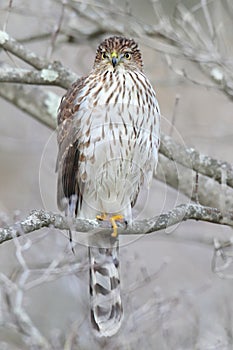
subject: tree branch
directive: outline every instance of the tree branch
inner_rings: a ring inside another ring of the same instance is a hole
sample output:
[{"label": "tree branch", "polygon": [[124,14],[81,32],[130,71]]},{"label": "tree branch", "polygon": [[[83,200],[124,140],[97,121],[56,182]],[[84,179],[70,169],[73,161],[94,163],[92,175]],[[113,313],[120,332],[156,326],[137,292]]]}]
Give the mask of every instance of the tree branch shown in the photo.
[{"label": "tree branch", "polygon": [[161,153],[170,159],[186,167],[198,172],[215,180],[221,184],[224,176],[225,181],[228,186],[233,187],[233,166],[226,162],[217,160],[205,155],[200,153],[193,148],[187,148],[180,144],[176,142],[170,137],[162,133],[161,138],[160,153]]},{"label": "tree branch", "polygon": [[2,70],[0,67],[0,82],[17,83],[25,84],[44,85],[54,85],[63,87],[70,86],[70,80],[64,81],[63,72],[61,72],[61,65],[59,69],[52,69],[51,65],[49,69],[45,68],[39,71],[35,71],[26,69],[18,68],[8,68],[4,67]]},{"label": "tree branch", "polygon": [[0,31],[0,47],[11,53],[22,60],[35,68],[39,70],[47,67],[47,63],[46,60],[33,52],[29,50],[23,45],[18,42],[13,38],[6,32],[4,31]]},{"label": "tree branch", "polygon": [[[218,208],[205,207],[197,204],[182,204],[167,212],[151,218],[140,221],[136,221],[129,227],[123,227],[126,225],[120,224],[119,229],[119,234],[147,234],[165,229],[178,223],[188,220],[193,220],[204,221],[217,224],[225,225],[233,227],[233,211],[228,211],[223,214]],[[80,232],[89,232],[94,229],[99,228],[104,228],[105,231],[111,233],[112,229],[105,226],[97,220],[75,219],[67,218],[61,215],[41,210],[35,210],[24,220],[17,223],[10,227],[0,229],[0,244],[17,236],[21,236],[23,234],[27,234],[45,227],[53,227],[62,230],[69,230],[71,226],[73,230]]]},{"label": "tree branch", "polygon": [[43,89],[39,87],[30,87],[17,84],[6,84],[2,83],[0,86],[0,96],[20,109],[34,118],[38,121],[54,130],[57,124],[57,110],[59,105],[60,97],[56,94],[50,91],[48,92]]},{"label": "tree branch", "polygon": [[[182,193],[195,202],[196,198],[195,189],[195,179],[196,173],[191,169],[174,162],[162,154],[160,152],[158,164],[155,176],[160,181],[165,183],[178,191],[178,194]],[[233,206],[233,188],[226,186],[224,186],[213,179],[199,173],[198,184],[198,198],[200,204],[206,206],[219,208],[223,213],[226,209],[230,210]]]},{"label": "tree branch", "polygon": [[[55,85],[60,86],[66,89],[79,77],[75,73],[68,69],[63,66],[60,62],[56,61],[52,63],[39,56],[33,52],[28,50],[25,46],[16,41],[15,39],[11,38],[9,34],[3,31],[0,31],[0,47],[11,53],[22,60],[30,65],[40,71],[40,72],[21,69],[9,68],[0,70],[0,77],[2,76],[0,81],[5,82],[17,82],[31,84]],[[8,75],[5,72],[7,69]]]}]

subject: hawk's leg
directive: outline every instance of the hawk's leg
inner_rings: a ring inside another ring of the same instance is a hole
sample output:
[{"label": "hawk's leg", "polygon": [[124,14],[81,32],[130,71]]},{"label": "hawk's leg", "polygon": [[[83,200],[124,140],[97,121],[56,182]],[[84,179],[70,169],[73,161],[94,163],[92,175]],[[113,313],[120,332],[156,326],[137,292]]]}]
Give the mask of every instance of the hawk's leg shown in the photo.
[{"label": "hawk's leg", "polygon": [[74,245],[72,237],[72,232],[70,228],[68,229],[69,235],[69,240],[71,248],[73,254],[75,255]]}]

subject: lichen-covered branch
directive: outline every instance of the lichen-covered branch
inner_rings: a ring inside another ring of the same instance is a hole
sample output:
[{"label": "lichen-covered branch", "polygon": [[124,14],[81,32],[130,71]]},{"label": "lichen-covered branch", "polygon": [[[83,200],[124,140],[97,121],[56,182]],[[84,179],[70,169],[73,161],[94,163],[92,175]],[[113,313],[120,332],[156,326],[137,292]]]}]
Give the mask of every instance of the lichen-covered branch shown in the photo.
[{"label": "lichen-covered branch", "polygon": [[[223,225],[233,226],[233,211],[225,212],[224,214],[217,208],[206,207],[196,204],[182,204],[167,212],[141,221],[135,221],[130,227],[126,227],[121,223],[119,227],[119,234],[147,234],[165,229],[178,223],[188,220],[198,220]],[[53,227],[62,230],[68,230],[71,226],[73,230],[80,232],[89,232],[97,228],[102,228],[111,235],[111,226],[108,228],[102,223],[97,220],[77,219],[68,219],[62,215],[42,210],[35,210],[24,220],[17,223],[10,227],[0,229],[0,244],[17,236],[30,233],[45,227]]]},{"label": "lichen-covered branch", "polygon": [[0,82],[18,83],[38,85],[54,85],[58,86],[62,84],[63,87],[64,83],[63,79],[58,70],[53,70],[52,68],[39,70],[39,71],[25,69],[19,68],[9,68],[3,67],[5,68],[0,69]]},{"label": "lichen-covered branch", "polygon": [[47,62],[41,57],[37,54],[29,50],[23,45],[18,42],[13,38],[6,32],[4,31],[0,31],[0,47],[11,53],[30,65],[35,68],[39,70],[47,67]]},{"label": "lichen-covered branch", "polygon": [[34,84],[51,85],[55,85],[60,86],[64,88],[68,88],[77,78],[76,74],[63,66],[60,62],[49,62],[35,53],[29,50],[23,45],[18,42],[7,33],[3,31],[0,31],[0,47],[1,47],[12,54],[21,59],[36,69],[36,71],[23,69],[19,68],[5,68],[0,69],[0,82],[19,82],[25,84]]},{"label": "lichen-covered branch", "polygon": [[166,135],[162,134],[161,139],[160,153],[161,153],[170,159],[184,166],[200,173],[204,175],[215,179],[217,182],[222,183],[223,179],[228,186],[233,187],[233,166],[227,162],[221,161],[214,159],[209,156],[200,153],[195,149],[186,147],[176,142],[170,137]]},{"label": "lichen-covered branch", "polygon": [[191,169],[172,161],[161,153],[160,152],[159,157],[158,165],[157,167],[155,177],[162,182],[171,187],[177,190],[177,194],[182,193],[192,200],[195,201],[198,196],[199,203],[205,206],[214,207],[219,208],[223,213],[226,209],[229,210],[233,208],[233,188],[217,182],[213,179],[199,173],[198,182],[198,186],[197,193],[195,193],[195,188],[196,186],[195,181],[196,173]]}]

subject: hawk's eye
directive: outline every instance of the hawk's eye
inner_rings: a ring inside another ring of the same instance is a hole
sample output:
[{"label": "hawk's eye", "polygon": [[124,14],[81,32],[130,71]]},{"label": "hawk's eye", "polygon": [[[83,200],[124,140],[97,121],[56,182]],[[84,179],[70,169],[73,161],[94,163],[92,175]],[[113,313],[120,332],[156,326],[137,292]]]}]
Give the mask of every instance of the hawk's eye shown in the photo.
[{"label": "hawk's eye", "polygon": [[130,60],[131,58],[131,54],[127,52],[126,52],[124,56],[125,56],[126,59]]},{"label": "hawk's eye", "polygon": [[105,52],[102,53],[102,58],[103,60],[107,58],[107,56]]}]

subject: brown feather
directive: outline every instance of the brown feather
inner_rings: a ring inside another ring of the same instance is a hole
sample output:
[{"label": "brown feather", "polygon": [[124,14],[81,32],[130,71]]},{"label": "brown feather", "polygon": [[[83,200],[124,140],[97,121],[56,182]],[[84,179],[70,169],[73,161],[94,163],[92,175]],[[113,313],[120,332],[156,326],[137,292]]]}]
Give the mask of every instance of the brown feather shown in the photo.
[{"label": "brown feather", "polygon": [[[58,171],[57,196],[57,202],[60,210],[64,211],[72,195],[76,195],[77,199],[76,212],[82,201],[82,198],[79,185],[78,186],[77,178],[79,155],[78,140],[74,136],[72,130],[74,126],[73,120],[79,108],[79,105],[74,103],[85,82],[86,77],[82,77],[71,86],[63,97],[60,104],[57,120],[58,122],[58,130],[57,137],[59,150],[58,153],[56,167],[56,171]],[[67,201],[63,201],[66,197]]]}]

